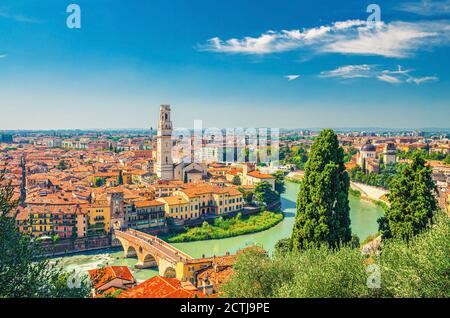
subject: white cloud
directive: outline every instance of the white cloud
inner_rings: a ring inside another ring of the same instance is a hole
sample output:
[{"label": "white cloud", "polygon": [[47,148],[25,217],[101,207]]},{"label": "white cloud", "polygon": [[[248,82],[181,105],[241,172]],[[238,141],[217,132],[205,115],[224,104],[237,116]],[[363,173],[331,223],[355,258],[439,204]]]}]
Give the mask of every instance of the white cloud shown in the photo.
[{"label": "white cloud", "polygon": [[386,74],[404,75],[406,75],[415,70],[411,69],[403,69],[401,65],[398,65],[397,68],[397,70],[383,70],[383,73]]},{"label": "white cloud", "polygon": [[299,75],[287,75],[284,77],[288,79],[288,81],[292,81],[297,79],[301,76]]},{"label": "white cloud", "polygon": [[416,85],[420,85],[424,83],[430,82],[434,82],[439,80],[438,77],[434,76],[426,76],[424,77],[417,78],[415,77],[409,77],[407,80],[408,83],[415,83]]},{"label": "white cloud", "polygon": [[386,69],[382,70],[376,65],[361,64],[363,65],[347,65],[339,67],[333,70],[324,71],[319,74],[319,77],[326,78],[337,78],[345,80],[347,79],[364,78],[375,78],[379,80],[390,84],[413,83],[419,85],[423,83],[432,82],[439,80],[437,76],[433,76],[415,77],[410,74],[415,70],[411,69],[405,69],[399,64],[395,70]]},{"label": "white cloud", "polygon": [[347,20],[349,21],[337,22],[329,26],[321,26],[313,28],[301,30],[290,30],[274,31],[270,30],[262,34],[258,37],[252,37],[248,36],[241,39],[232,38],[227,40],[223,40],[218,37],[208,40],[207,44],[199,47],[202,50],[225,53],[258,54],[266,54],[283,52],[295,50],[305,46],[312,45],[326,37],[331,33],[338,32],[357,26],[363,25],[367,22],[359,20]]},{"label": "white cloud", "polygon": [[0,8],[0,18],[10,19],[14,20],[18,22],[25,23],[40,23],[40,21],[34,18],[30,17],[20,14],[16,14],[10,13],[4,10],[1,10]]},{"label": "white cloud", "polygon": [[374,26],[368,25],[366,21],[356,20],[348,20],[334,23],[330,25],[301,30],[268,31],[257,37],[245,37],[241,39],[232,38],[224,41],[218,37],[210,39],[207,44],[199,47],[202,50],[223,53],[246,54],[260,55],[307,49],[320,53],[330,53],[366,55],[375,55],[394,58],[403,58],[413,55],[416,51],[434,46],[450,44],[450,21],[402,22],[395,22],[387,23],[379,22]]},{"label": "white cloud", "polygon": [[447,23],[445,24],[434,22],[418,22],[414,23],[404,22],[393,22],[388,24],[382,23],[378,23],[376,27],[371,28],[367,26],[357,28],[356,35],[347,35],[337,39],[331,43],[324,46],[321,51],[345,54],[368,55],[375,55],[393,58],[403,58],[411,56],[418,50],[432,45],[447,44],[449,43],[450,30]]},{"label": "white cloud", "polygon": [[328,71],[324,71],[320,73],[319,77],[329,77],[352,78],[358,78],[369,77],[371,76],[371,72],[372,66],[370,65],[365,64],[361,65],[348,65],[339,67],[336,69]]},{"label": "white cloud", "polygon": [[0,54],[0,58],[5,58],[9,55],[6,54]]},{"label": "white cloud", "polygon": [[421,0],[423,1],[410,2],[404,3],[398,6],[399,10],[412,13],[419,15],[426,16],[441,15],[450,14],[450,0],[435,1],[427,0]]},{"label": "white cloud", "polygon": [[384,81],[391,84],[398,84],[402,83],[402,81],[396,77],[385,74],[380,74],[382,75],[378,75],[377,77],[380,81]]}]

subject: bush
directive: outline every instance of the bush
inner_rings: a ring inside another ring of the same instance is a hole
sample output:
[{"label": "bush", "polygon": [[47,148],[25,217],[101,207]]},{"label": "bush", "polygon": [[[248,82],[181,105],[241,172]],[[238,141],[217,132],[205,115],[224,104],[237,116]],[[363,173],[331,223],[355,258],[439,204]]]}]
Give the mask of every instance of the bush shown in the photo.
[{"label": "bush", "polygon": [[358,190],[351,188],[349,188],[349,194],[358,198],[362,197],[361,196],[361,192]]},{"label": "bush", "polygon": [[359,251],[345,246],[336,252],[323,246],[317,249],[309,249],[301,252],[295,251],[282,255],[277,253],[271,260],[266,254],[254,251],[245,252],[239,256],[235,268],[235,273],[222,289],[225,297],[280,297],[284,298],[301,297],[344,297],[367,296],[368,291],[365,285],[366,279],[366,268],[364,264],[364,258]]},{"label": "bush", "polygon": [[374,260],[380,265],[382,283],[381,296],[386,297],[450,297],[450,261],[448,252],[448,248],[450,244],[449,227],[449,221],[448,216],[442,212],[436,216],[436,224],[429,230],[424,232],[413,238],[408,242],[398,239],[384,240],[383,247],[381,255]]},{"label": "bush", "polygon": [[[266,253],[255,250],[247,250],[240,254],[234,267],[235,271],[226,285],[222,287],[224,297],[450,297],[450,261],[448,257],[449,235],[449,219],[444,213],[440,213],[433,227],[413,238],[408,242],[396,239],[383,240],[383,246],[380,254],[369,258],[363,255],[359,249],[345,246],[337,250],[330,249],[324,246],[301,251],[279,252],[289,241],[283,241],[272,258]],[[381,273],[381,284],[379,289],[367,288],[368,273],[367,265],[372,263],[378,265]]]}]

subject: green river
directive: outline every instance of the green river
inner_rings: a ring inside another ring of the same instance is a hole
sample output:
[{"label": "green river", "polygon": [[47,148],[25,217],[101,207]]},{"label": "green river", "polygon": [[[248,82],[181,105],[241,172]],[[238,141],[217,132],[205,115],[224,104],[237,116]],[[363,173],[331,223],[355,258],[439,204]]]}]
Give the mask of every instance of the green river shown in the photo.
[{"label": "green river", "polygon": [[[276,242],[280,239],[290,236],[294,223],[296,210],[295,208],[298,189],[299,185],[294,183],[286,182],[286,191],[282,196],[282,207],[285,217],[283,221],[271,229],[262,232],[230,238],[223,239],[172,244],[176,247],[194,257],[210,256],[217,255],[224,255],[228,250],[231,254],[247,246],[255,243],[272,252]],[[138,270],[134,269],[134,265],[138,260],[131,258],[124,259],[122,249],[106,249],[89,252],[84,252],[64,257],[58,259],[60,264],[68,271],[84,271],[106,265],[124,265],[129,266],[138,282],[148,279],[158,274],[157,269],[146,269]],[[362,200],[356,197],[350,196],[350,210],[352,232],[358,236],[362,242],[367,236],[376,232],[378,228],[377,220],[383,213],[383,209],[370,202]]]}]

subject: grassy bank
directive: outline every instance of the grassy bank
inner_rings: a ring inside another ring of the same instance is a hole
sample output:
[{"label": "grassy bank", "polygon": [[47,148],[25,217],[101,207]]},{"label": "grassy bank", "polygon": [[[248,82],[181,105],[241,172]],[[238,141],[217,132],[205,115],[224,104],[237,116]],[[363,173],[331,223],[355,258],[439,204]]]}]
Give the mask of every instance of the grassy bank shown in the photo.
[{"label": "grassy bank", "polygon": [[167,236],[163,239],[171,243],[205,240],[226,238],[263,231],[268,229],[274,226],[283,220],[284,215],[280,212],[264,211],[258,214],[246,217],[243,217],[240,213],[234,217],[227,219],[220,218],[215,220],[213,225],[204,221],[203,226],[186,229],[186,231],[182,233],[178,233]]},{"label": "grassy bank", "polygon": [[302,179],[298,177],[293,177],[289,178],[285,178],[285,180],[288,182],[300,184],[302,181]]},{"label": "grassy bank", "polygon": [[352,188],[350,186],[349,190],[349,194],[358,198],[361,198],[361,194],[362,195],[360,191]]}]

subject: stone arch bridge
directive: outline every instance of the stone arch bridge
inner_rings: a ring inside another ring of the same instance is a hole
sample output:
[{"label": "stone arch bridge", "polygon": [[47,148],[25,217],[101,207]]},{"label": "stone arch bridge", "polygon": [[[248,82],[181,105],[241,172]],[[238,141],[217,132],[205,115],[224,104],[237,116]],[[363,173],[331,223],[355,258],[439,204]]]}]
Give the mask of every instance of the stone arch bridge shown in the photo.
[{"label": "stone arch bridge", "polygon": [[135,267],[138,268],[145,268],[158,267],[159,275],[167,277],[176,277],[176,272],[177,264],[181,263],[185,263],[193,258],[187,254],[179,250],[170,244],[154,236],[138,231],[131,229],[124,231],[114,230],[115,239],[119,240],[124,250],[125,257],[137,257],[138,261]]}]

